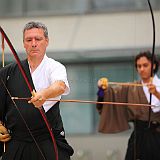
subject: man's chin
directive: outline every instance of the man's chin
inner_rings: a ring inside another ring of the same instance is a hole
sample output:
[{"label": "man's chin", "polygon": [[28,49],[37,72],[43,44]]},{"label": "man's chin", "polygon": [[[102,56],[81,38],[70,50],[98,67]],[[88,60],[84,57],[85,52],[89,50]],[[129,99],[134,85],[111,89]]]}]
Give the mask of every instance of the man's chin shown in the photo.
[{"label": "man's chin", "polygon": [[33,51],[29,53],[33,54],[38,54],[40,52],[36,51]]},{"label": "man's chin", "polygon": [[149,78],[145,76],[144,76],[140,78],[144,81],[147,81],[148,82],[150,78]]}]

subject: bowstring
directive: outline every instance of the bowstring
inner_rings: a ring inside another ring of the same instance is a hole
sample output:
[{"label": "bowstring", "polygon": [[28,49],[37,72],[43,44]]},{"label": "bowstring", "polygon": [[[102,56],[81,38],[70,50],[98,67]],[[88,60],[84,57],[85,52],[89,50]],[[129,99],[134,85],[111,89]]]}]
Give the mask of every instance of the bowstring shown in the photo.
[{"label": "bowstring", "polygon": [[[4,38],[2,34],[1,35],[1,46],[2,60],[2,67],[6,66],[5,65],[4,54],[4,49],[5,47],[4,42]],[[4,116],[4,113],[2,113],[2,122],[5,127],[4,121],[4,117],[3,119]],[[3,148],[4,146],[3,150],[5,153],[6,148],[5,150],[6,146],[4,141],[3,144]]]},{"label": "bowstring", "polygon": [[2,67],[6,66],[5,65],[4,54],[4,49],[5,47],[4,42],[4,38],[2,34],[1,35],[1,44],[2,56]]}]

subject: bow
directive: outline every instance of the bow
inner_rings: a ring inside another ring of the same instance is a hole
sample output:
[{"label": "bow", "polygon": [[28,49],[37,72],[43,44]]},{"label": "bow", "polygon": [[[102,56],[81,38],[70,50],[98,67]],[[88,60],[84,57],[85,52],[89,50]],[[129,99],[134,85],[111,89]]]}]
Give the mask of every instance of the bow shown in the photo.
[{"label": "bow", "polygon": [[4,38],[5,37],[1,36],[1,42],[2,54],[2,67],[4,67],[4,47],[5,49],[4,42]]},{"label": "bow", "polygon": [[[13,54],[18,66],[23,77],[28,87],[28,88],[33,96],[34,96],[34,94],[35,92],[30,84],[25,72],[23,68],[20,60],[17,53],[16,52],[12,44],[4,31],[0,25],[0,31],[2,35],[2,36],[6,41]],[[39,109],[39,111],[44,121],[49,132],[53,143],[56,159],[57,160],[58,160],[58,150],[56,144],[56,142],[54,136],[52,132],[52,129],[49,123],[44,111],[41,109]],[[22,118],[25,124],[29,130],[30,134],[31,134],[33,139],[36,144],[37,148],[38,146],[39,151],[40,149],[31,132],[22,115],[20,114],[20,115]],[[6,89],[8,93],[10,96],[11,98],[11,96],[4,83],[2,82]],[[16,104],[12,98],[12,101],[14,104],[16,106]],[[19,114],[21,112],[18,110]],[[45,160],[44,154],[43,157]],[[18,107],[16,107],[16,108],[18,109]],[[2,81],[2,79],[0,80]]]},{"label": "bow", "polygon": [[[155,49],[155,23],[154,16],[152,8],[150,1],[151,0],[147,0],[149,7],[152,19],[153,31],[153,39],[152,50],[152,54],[151,69],[151,77],[153,77],[153,71],[154,63]],[[149,108],[149,114],[148,119],[149,123],[148,127],[150,127],[150,123],[151,113],[151,108]],[[150,92],[150,100],[149,104],[151,105],[152,99],[152,95]]]}]

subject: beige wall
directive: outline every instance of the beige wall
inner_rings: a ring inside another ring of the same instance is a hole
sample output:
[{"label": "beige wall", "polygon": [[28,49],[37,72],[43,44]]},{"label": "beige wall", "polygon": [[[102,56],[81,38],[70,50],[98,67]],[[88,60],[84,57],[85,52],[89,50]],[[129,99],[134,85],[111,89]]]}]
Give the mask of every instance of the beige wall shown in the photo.
[{"label": "beige wall", "polygon": [[[50,40],[50,44],[48,48],[49,51],[55,51],[78,50],[83,50],[106,49],[114,49],[146,47],[152,47],[152,25],[151,16],[149,12],[138,12],[136,13],[128,13],[106,14],[95,14],[78,16],[60,16],[48,17],[28,18],[24,18],[0,19],[0,24],[3,28],[9,37],[13,44],[15,48],[18,52],[23,52],[22,35],[22,30],[25,23],[32,20],[41,21],[47,25],[49,30]],[[159,18],[160,16],[160,12],[154,12],[155,19],[156,25],[156,45],[160,45],[160,22]]]}]

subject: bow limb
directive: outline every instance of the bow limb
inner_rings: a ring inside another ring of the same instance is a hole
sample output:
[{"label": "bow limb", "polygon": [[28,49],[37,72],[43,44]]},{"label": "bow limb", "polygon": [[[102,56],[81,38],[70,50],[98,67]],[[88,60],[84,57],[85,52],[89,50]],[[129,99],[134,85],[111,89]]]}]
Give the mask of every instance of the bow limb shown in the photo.
[{"label": "bow limb", "polygon": [[[154,73],[153,70],[154,66],[154,62],[155,50],[155,23],[154,16],[152,8],[150,1],[151,0],[147,0],[149,7],[152,19],[153,31],[153,37],[152,52],[152,56],[151,69],[151,73],[150,77],[153,77]],[[151,111],[151,108],[149,108],[149,118],[148,116],[149,126],[150,126]],[[151,105],[152,101],[152,95],[150,92],[150,100],[149,104]]]},{"label": "bow limb", "polygon": [[[13,99],[12,98],[11,94],[8,89],[5,83],[1,77],[0,78],[1,82],[0,82],[4,87],[12,101],[15,107],[19,114],[22,119],[22,120],[24,123],[28,131],[37,147],[40,153],[44,160],[46,160],[46,159],[39,146],[30,129],[29,126],[28,126],[26,121],[20,111],[17,105]],[[2,28],[0,27],[1,36],[2,40],[2,46],[1,44],[2,52],[2,65],[4,68],[4,50],[5,49],[4,42],[4,38],[5,40],[4,35],[5,34]],[[12,47],[12,51],[13,50],[15,51],[11,43],[8,38],[7,36],[7,41],[8,39],[7,43],[9,42]],[[4,145],[4,153],[5,151],[6,146],[5,148],[5,142]],[[1,31],[3,31],[4,34],[3,35]]]},{"label": "bow limb", "polygon": [[24,70],[21,63],[19,58],[12,44],[4,31],[0,25],[0,31],[2,35],[6,41],[13,54],[19,68],[21,72],[24,79],[25,79],[25,83],[26,82],[29,89],[32,94],[33,90],[29,82]]},{"label": "bow limb", "polygon": [[1,34],[1,43],[2,55],[2,67],[4,67],[4,62],[5,64],[4,59],[4,49],[5,47],[4,42],[4,38]]},{"label": "bow limb", "polygon": [[[35,92],[30,84],[25,72],[23,68],[20,60],[17,53],[16,52],[12,44],[4,31],[0,25],[0,31],[2,35],[6,41],[14,56],[18,66],[25,81],[28,87],[28,88],[33,96],[34,96],[34,94]],[[54,148],[56,159],[57,160],[58,160],[58,150],[57,148],[55,139],[53,134],[52,129],[49,123],[44,111],[41,109],[39,109],[39,111],[46,125],[52,140]]]}]

